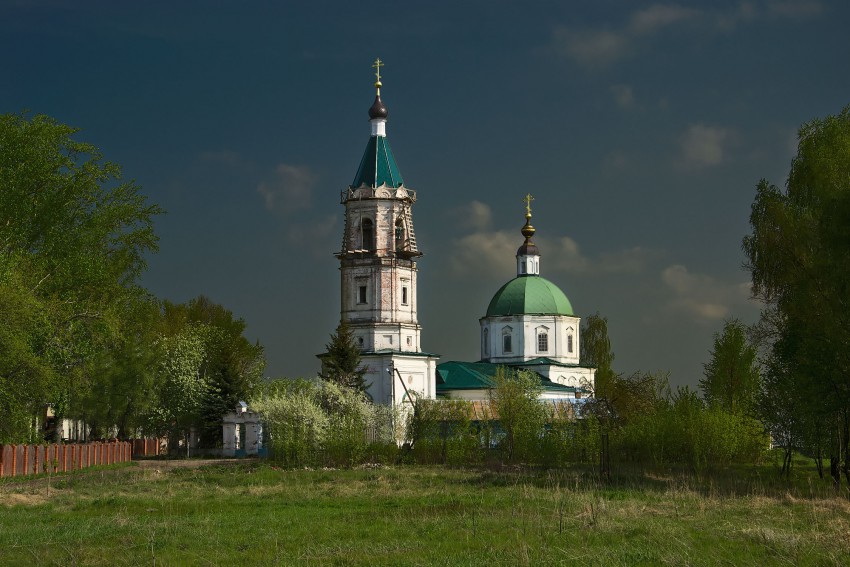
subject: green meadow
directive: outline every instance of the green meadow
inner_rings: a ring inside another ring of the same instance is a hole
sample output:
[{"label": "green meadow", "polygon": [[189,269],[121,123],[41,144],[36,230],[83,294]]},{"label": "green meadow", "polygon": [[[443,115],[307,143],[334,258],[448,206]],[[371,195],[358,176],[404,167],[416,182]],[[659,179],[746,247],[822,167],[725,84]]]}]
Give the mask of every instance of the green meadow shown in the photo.
[{"label": "green meadow", "polygon": [[621,471],[605,482],[584,470],[460,469],[419,466],[396,466],[338,470],[284,470],[265,463],[245,462],[182,468],[166,462],[149,462],[27,482],[6,480],[0,486],[0,565],[657,565],[850,565],[850,504],[804,463],[798,464],[790,481],[781,480],[773,466],[732,469],[700,477],[684,472]]}]

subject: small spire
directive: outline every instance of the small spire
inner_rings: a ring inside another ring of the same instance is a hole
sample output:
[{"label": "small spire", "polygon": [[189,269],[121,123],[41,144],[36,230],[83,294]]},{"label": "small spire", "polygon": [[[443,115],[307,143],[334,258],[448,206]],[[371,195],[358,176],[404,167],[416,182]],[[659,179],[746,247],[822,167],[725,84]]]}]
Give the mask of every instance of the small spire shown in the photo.
[{"label": "small spire", "polygon": [[525,223],[521,230],[522,235],[526,238],[524,242],[517,251],[516,257],[517,261],[517,276],[539,276],[540,270],[539,261],[540,255],[539,250],[536,245],[531,241],[536,231],[531,224],[531,203],[534,199],[530,193],[523,198],[526,206]]},{"label": "small spire", "polygon": [[526,204],[526,222],[521,231],[526,240],[525,241],[525,245],[532,244],[531,239],[536,231],[530,222],[532,217],[530,204],[534,199],[530,193],[523,198]]},{"label": "small spire", "polygon": [[[388,116],[388,112],[381,99],[380,94],[380,88],[382,87],[380,69],[384,64],[378,57],[372,66],[377,71],[375,72],[376,80],[375,84],[376,90],[376,95],[375,100],[369,110],[369,116],[370,120],[381,119],[385,120]],[[382,132],[378,133],[377,126],[373,122],[373,134],[386,135]]]},{"label": "small spire", "polygon": [[380,89],[382,86],[380,72],[380,68],[385,64],[380,60],[381,59],[377,57],[372,67],[376,69],[375,75],[376,79],[375,85],[377,93],[377,96],[380,96]]},{"label": "small spire", "polygon": [[526,203],[526,216],[527,218],[531,218],[531,208],[530,204],[534,199],[534,198],[529,192],[523,199]]}]

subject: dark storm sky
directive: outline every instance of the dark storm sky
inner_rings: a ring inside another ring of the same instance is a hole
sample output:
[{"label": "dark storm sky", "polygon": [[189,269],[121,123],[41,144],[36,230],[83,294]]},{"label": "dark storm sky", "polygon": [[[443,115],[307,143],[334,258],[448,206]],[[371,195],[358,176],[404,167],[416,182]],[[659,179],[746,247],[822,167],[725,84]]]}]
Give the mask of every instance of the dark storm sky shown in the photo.
[{"label": "dark storm sky", "polygon": [[371,62],[378,56],[385,62],[383,98],[389,110],[388,136],[406,184],[419,192],[413,219],[420,248],[419,306],[423,349],[450,359],[478,359],[478,321],[493,293],[515,273],[514,252],[522,241],[523,195],[531,191],[544,275],[564,289],[579,316],[598,312],[608,317],[617,371],[669,370],[673,384],[696,384],[716,332],[727,317],[756,320],[741,248],[756,183],[763,177],[782,186],[795,150],[796,130],[805,121],[837,112],[850,101],[850,6],[846,2],[774,1],[691,3],[597,2],[489,2],[374,2],[232,3],[0,2],[0,112],[44,113],[82,129],[77,138],[96,144],[169,213],[156,221],[162,244],[142,282],[158,296],[181,302],[203,293],[248,321],[248,334],[266,345],[269,376],[310,376],[339,315],[339,280],[335,253],[341,241],[342,211],[338,195],[353,178],[370,132],[366,112],[373,98]]}]

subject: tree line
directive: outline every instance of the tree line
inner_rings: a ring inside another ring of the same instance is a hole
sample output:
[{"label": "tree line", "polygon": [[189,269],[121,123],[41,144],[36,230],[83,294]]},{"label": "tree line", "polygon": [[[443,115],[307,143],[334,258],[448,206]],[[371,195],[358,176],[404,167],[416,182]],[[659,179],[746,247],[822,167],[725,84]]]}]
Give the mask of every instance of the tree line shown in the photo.
[{"label": "tree line", "polygon": [[[120,166],[106,160],[97,147],[74,139],[78,130],[43,115],[8,114],[0,116],[0,320],[0,443],[59,440],[61,432],[54,426],[66,418],[85,421],[91,438],[166,435],[175,441],[194,427],[206,443],[214,446],[220,437],[219,418],[239,400],[248,397],[261,380],[264,365],[263,348],[244,338],[245,322],[203,296],[181,305],[158,299],[139,284],[148,256],[159,248],[153,220],[165,211],[148,201],[135,182],[122,179]],[[48,406],[56,419],[45,419]]]}]

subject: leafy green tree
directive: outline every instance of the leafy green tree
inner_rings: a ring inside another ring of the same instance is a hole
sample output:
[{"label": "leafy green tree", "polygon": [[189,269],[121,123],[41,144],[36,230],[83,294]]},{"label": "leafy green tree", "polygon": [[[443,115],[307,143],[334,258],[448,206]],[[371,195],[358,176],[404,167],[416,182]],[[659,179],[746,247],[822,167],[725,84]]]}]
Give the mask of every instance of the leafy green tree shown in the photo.
[{"label": "leafy green tree", "polygon": [[580,351],[580,357],[582,365],[596,368],[594,391],[597,397],[606,397],[616,378],[612,365],[614,357],[610,340],[608,334],[608,320],[597,313],[585,318],[582,325]]},{"label": "leafy green tree", "polygon": [[331,335],[330,341],[326,346],[326,353],[320,356],[322,363],[321,379],[343,386],[357,389],[365,392],[369,386],[364,379],[366,368],[361,365],[361,353],[354,341],[353,332],[344,318],[338,326],[335,333]]},{"label": "leafy green tree", "polygon": [[22,114],[0,115],[0,270],[3,281],[15,281],[14,292],[22,303],[35,302],[40,307],[32,313],[40,320],[37,331],[19,318],[10,333],[30,346],[32,369],[41,367],[34,387],[21,383],[25,374],[12,369],[0,380],[13,385],[10,392],[41,392],[25,404],[27,411],[35,411],[35,405],[53,401],[59,417],[81,414],[91,383],[92,367],[109,343],[122,333],[126,306],[145,293],[136,283],[145,266],[145,255],[157,249],[157,238],[153,230],[153,217],[162,212],[158,206],[149,204],[135,183],[122,181],[120,167],[105,160],[94,146],[72,139],[77,130],[40,114],[30,119]]},{"label": "leafy green tree", "polygon": [[164,303],[162,314],[166,336],[176,333],[177,337],[187,329],[198,329],[203,339],[203,356],[196,359],[195,382],[202,385],[196,410],[186,415],[192,422],[186,424],[199,429],[201,446],[214,447],[220,443],[222,434],[221,425],[222,416],[233,409],[238,402],[250,399],[261,383],[265,364],[263,347],[258,343],[251,343],[244,335],[246,325],[243,319],[234,317],[231,311],[202,295],[184,304]]},{"label": "leafy green tree", "polygon": [[[161,376],[157,371],[158,357],[162,352],[156,347],[160,335],[161,319],[159,302],[147,296],[126,307],[121,326],[121,332],[113,334],[103,348],[94,356],[89,365],[91,369],[85,389],[80,393],[81,401],[78,413],[87,423],[99,429],[115,427],[117,437],[123,439],[134,437],[147,423],[147,417],[158,400]],[[99,436],[103,431],[95,431],[94,436]]]},{"label": "leafy green tree", "polygon": [[752,276],[754,296],[766,303],[777,324],[771,355],[774,362],[767,367],[766,385],[770,388],[777,386],[777,392],[766,391],[766,396],[779,396],[792,379],[801,400],[793,414],[824,418],[807,420],[811,423],[836,423],[837,429],[830,434],[833,462],[840,461],[846,478],[850,482],[850,392],[850,312],[848,302],[850,283],[850,107],[846,107],[840,114],[813,121],[800,127],[797,152],[784,191],[764,180],[759,183],[750,218],[752,233],[744,238],[743,244]]},{"label": "leafy green tree", "polygon": [[50,338],[50,323],[44,303],[20,282],[15,273],[7,270],[0,272],[0,369],[0,434],[0,443],[39,442],[39,432],[33,428],[33,417],[38,414],[46,402],[56,399],[57,393],[54,369],[42,355]]},{"label": "leafy green tree", "polygon": [[526,370],[513,371],[499,366],[495,378],[496,387],[491,393],[491,403],[498,416],[498,422],[505,435],[500,445],[508,462],[523,461],[536,461],[540,456],[540,447],[548,415],[547,408],[540,400],[542,385],[539,377],[536,373]]},{"label": "leafy green tree", "polygon": [[756,360],[756,349],[748,341],[744,325],[735,318],[725,322],[722,333],[715,333],[710,361],[704,365],[704,378],[698,381],[705,400],[711,405],[718,405],[728,412],[735,413],[751,413],[759,387],[759,372]]},{"label": "leafy green tree", "polygon": [[207,336],[210,330],[206,325],[189,325],[175,335],[161,337],[158,342],[157,369],[160,385],[158,403],[153,406],[149,418],[147,430],[159,435],[168,435],[170,446],[175,449],[177,440],[186,437],[191,427],[199,425],[203,407],[204,397],[209,384],[208,376],[202,370],[207,358]]}]

